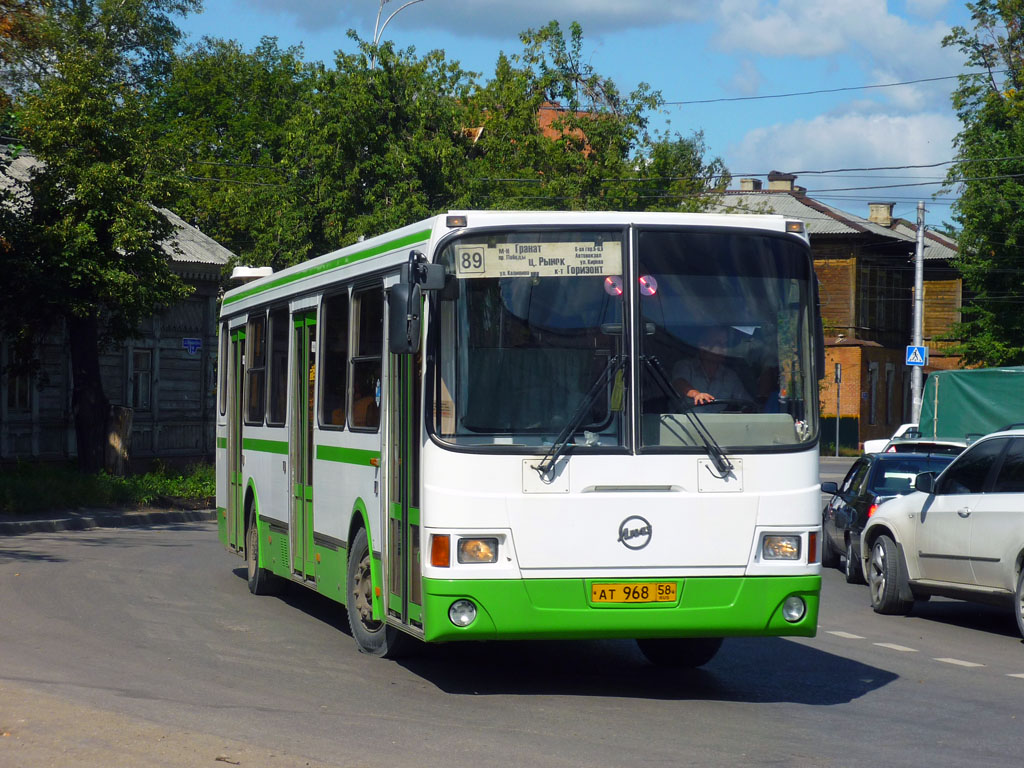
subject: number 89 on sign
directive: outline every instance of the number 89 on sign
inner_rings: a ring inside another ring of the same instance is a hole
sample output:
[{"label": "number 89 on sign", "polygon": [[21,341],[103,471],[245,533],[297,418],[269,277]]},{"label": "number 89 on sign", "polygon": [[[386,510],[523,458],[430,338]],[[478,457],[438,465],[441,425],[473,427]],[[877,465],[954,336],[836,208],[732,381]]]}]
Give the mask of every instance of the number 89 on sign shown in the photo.
[{"label": "number 89 on sign", "polygon": [[456,247],[457,274],[461,275],[478,274],[485,274],[485,268],[484,245]]}]

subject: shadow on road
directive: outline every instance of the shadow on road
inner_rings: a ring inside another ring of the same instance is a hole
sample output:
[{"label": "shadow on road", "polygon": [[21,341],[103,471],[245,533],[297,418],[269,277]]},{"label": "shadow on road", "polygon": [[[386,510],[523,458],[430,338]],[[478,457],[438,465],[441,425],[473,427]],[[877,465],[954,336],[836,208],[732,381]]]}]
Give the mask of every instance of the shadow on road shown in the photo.
[{"label": "shadow on road", "polygon": [[933,598],[926,602],[916,601],[910,615],[919,619],[1010,637],[1021,637],[1010,605],[1003,607],[938,598]]},{"label": "shadow on road", "polygon": [[[780,638],[728,638],[714,660],[699,670],[677,670],[654,666],[643,657],[632,640],[544,641],[506,641],[418,645],[412,654],[396,662],[443,691],[455,695],[555,695],[714,701],[781,702],[815,705],[834,705],[850,702],[897,679],[896,674]],[[279,599],[351,637],[343,606],[297,585],[287,585]],[[246,569],[238,568],[232,570],[239,579],[246,579]],[[380,664],[397,663],[379,659]]]},{"label": "shadow on road", "polygon": [[65,558],[55,556],[48,553],[32,551],[28,549],[12,548],[0,548],[0,563],[13,561],[30,562],[66,562]]}]

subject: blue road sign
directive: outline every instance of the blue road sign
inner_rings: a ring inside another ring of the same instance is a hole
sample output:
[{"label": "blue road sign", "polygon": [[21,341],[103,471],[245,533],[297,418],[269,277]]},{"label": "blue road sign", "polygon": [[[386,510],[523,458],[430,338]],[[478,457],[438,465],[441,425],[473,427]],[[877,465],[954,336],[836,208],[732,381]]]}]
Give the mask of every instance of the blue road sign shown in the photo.
[{"label": "blue road sign", "polygon": [[906,348],[906,365],[911,366],[926,366],[928,358],[928,348],[925,346],[916,346],[908,345]]}]

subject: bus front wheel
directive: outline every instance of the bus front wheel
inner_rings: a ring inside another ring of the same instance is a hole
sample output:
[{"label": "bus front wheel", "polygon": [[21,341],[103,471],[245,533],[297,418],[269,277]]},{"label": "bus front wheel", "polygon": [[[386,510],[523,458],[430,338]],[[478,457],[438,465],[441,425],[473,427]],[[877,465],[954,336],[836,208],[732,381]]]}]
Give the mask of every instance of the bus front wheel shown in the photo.
[{"label": "bus front wheel", "polygon": [[348,555],[346,608],[352,635],[360,652],[379,657],[396,658],[406,652],[412,639],[384,622],[373,618],[373,587],[371,573],[371,554],[365,529],[360,528],[350,544]]},{"label": "bus front wheel", "polygon": [[649,661],[655,665],[680,668],[697,668],[707,663],[716,655],[722,644],[724,638],[658,638],[656,639],[636,639],[637,647]]},{"label": "bus front wheel", "polygon": [[250,516],[246,531],[245,544],[245,554],[247,570],[247,581],[250,592],[255,595],[263,595],[276,594],[278,588],[277,577],[268,570],[260,566],[259,537],[257,522],[257,516],[254,511]]}]

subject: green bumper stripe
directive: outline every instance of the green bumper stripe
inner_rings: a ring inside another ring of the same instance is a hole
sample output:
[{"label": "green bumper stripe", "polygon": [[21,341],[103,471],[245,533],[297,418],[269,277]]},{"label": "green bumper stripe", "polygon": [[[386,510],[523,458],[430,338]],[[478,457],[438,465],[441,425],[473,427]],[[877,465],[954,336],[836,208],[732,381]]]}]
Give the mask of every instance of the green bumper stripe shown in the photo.
[{"label": "green bumper stripe", "polygon": [[380,459],[380,451],[362,450],[323,445],[316,445],[316,459],[363,466],[371,466],[371,459]]},{"label": "green bumper stripe", "polygon": [[400,248],[424,242],[429,239],[432,230],[428,229],[369,248],[330,260],[318,265],[287,275],[272,279],[265,283],[224,298],[223,304],[227,305],[270,289],[285,285],[302,279],[320,274],[354,262]]},{"label": "green bumper stripe", "polygon": [[[815,636],[821,583],[821,576],[796,576],[792,577],[709,577],[678,579],[678,602],[669,604],[597,605],[590,602],[591,581],[619,582],[623,579],[423,580],[424,630],[427,641],[506,639],[643,638],[701,636]],[[448,607],[458,598],[470,599],[478,606],[478,617],[468,628],[455,627],[448,618]],[[799,595],[807,604],[807,612],[802,620],[791,624],[782,617],[782,602],[790,595]]]},{"label": "green bumper stripe", "polygon": [[227,446],[227,437],[217,437],[216,440],[216,447],[219,449],[225,449]]},{"label": "green bumper stripe", "polygon": [[266,453],[279,454],[288,455],[288,443],[285,441],[280,441],[250,438],[244,438],[242,442],[243,449]]}]

